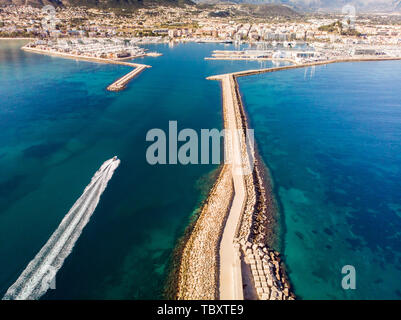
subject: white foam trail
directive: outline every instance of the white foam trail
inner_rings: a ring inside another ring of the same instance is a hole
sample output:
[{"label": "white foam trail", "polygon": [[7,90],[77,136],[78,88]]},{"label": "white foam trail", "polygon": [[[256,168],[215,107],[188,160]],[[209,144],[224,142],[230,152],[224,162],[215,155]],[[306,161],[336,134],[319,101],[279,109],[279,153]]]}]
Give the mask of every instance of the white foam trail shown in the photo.
[{"label": "white foam trail", "polygon": [[71,252],[83,229],[86,226],[98,203],[101,195],[104,191],[115,170],[120,165],[120,160],[115,157],[106,161],[102,165],[92,178],[91,181],[82,194],[63,219],[58,227],[46,243],[35,257],[28,265],[17,280],[7,291],[2,300],[29,300],[39,299],[49,288],[57,272],[61,267],[67,257]]}]

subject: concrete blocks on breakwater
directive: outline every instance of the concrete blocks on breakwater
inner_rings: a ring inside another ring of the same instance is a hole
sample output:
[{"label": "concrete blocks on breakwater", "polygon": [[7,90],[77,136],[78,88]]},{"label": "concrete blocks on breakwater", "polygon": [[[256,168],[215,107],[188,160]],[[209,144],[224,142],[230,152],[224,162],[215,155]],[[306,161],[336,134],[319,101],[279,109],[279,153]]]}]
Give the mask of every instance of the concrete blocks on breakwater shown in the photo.
[{"label": "concrete blocks on breakwater", "polygon": [[289,284],[283,276],[280,267],[280,261],[279,254],[261,243],[257,245],[253,245],[249,242],[241,242],[241,249],[244,254],[244,261],[249,267],[251,272],[253,285],[257,296],[259,300],[293,300],[295,299],[290,290]]}]

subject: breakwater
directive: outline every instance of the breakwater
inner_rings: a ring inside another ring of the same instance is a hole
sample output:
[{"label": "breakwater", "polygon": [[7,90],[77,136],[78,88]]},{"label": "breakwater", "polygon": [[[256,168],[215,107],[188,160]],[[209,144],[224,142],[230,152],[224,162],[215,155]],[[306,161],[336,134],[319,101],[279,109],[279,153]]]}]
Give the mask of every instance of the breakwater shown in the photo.
[{"label": "breakwater", "polygon": [[122,77],[107,87],[107,90],[112,91],[118,91],[123,90],[131,79],[132,79],[143,71],[148,66],[138,66],[132,71]]},{"label": "breakwater", "polygon": [[[290,300],[295,298],[286,275],[279,253],[273,250],[269,245],[273,236],[273,228],[275,217],[275,205],[271,193],[270,187],[266,182],[263,168],[256,150],[245,143],[247,136],[248,122],[241,98],[236,78],[244,76],[336,63],[347,62],[382,61],[401,60],[401,58],[393,57],[378,58],[374,57],[361,57],[314,62],[281,67],[243,71],[210,77],[206,79],[220,81],[222,86],[224,122],[226,129],[236,129],[238,136],[233,139],[228,152],[232,154],[235,163],[240,164],[231,174],[234,184],[234,196],[223,232],[219,255],[220,263],[219,278],[215,285],[219,287],[219,299],[235,299]],[[239,169],[247,171],[238,172]],[[249,166],[253,163],[253,167]]]},{"label": "breakwater", "polygon": [[[208,60],[213,61],[213,60],[220,61],[218,60],[225,61],[272,61],[272,58],[271,57],[267,58],[251,57],[238,57],[226,56],[223,56],[219,57],[205,57],[204,60]],[[274,59],[273,60],[275,62],[288,62],[296,64],[296,61],[292,59],[278,58]]]},{"label": "breakwater", "polygon": [[[267,73],[293,69],[309,67],[336,63],[357,62],[361,62],[384,61],[388,61],[401,60],[401,57],[383,57],[379,58],[373,57],[360,58],[355,58],[337,59],[321,61],[309,63],[301,64],[297,64],[288,66],[269,68],[252,70],[248,70],[231,73],[235,78],[240,77],[254,75],[258,74]],[[211,80],[216,80],[219,76],[212,76],[207,78]]]},{"label": "breakwater", "polygon": [[263,167],[259,160],[257,152],[252,143],[246,143],[249,134],[247,118],[242,103],[237,83],[234,75],[229,74],[215,77],[214,79],[221,81],[223,93],[223,105],[225,105],[225,111],[229,112],[237,136],[237,146],[234,139],[232,150],[236,168],[232,173],[235,189],[235,196],[233,202],[239,201],[236,206],[232,206],[228,220],[232,218],[232,225],[226,224],[223,235],[228,233],[227,242],[220,247],[220,256],[232,257],[228,259],[221,259],[220,278],[220,299],[242,299],[285,300],[294,298],[290,290],[290,286],[281,264],[279,254],[270,248],[268,244],[274,217],[274,205],[267,189],[263,173]]},{"label": "breakwater", "polygon": [[82,194],[65,216],[58,227],[40,251],[28,265],[13,285],[7,291],[2,300],[30,300],[39,299],[50,287],[55,279],[56,273],[62,266],[65,260],[71,253],[76,242],[89,221],[99,202],[102,194],[106,188],[109,181],[120,163],[120,160],[115,157],[103,163],[99,169],[94,175]]},{"label": "breakwater", "polygon": [[219,298],[218,286],[215,285],[219,282],[219,252],[222,230],[224,226],[234,193],[233,181],[230,173],[231,169],[231,165],[223,165],[215,185],[213,186],[190,235],[183,248],[178,275],[176,298],[182,300],[214,300]]},{"label": "breakwater", "polygon": [[36,53],[60,57],[64,58],[80,60],[92,62],[122,65],[132,67],[135,69],[117,80],[107,87],[107,90],[112,91],[120,91],[124,89],[130,80],[131,80],[147,68],[149,68],[152,66],[137,63],[127,62],[120,60],[84,56],[80,55],[64,53],[51,50],[47,50],[34,48],[27,46],[20,48],[25,51]]},{"label": "breakwater", "polygon": [[184,247],[180,262],[176,299],[215,299],[230,300],[253,299],[293,299],[287,279],[281,266],[279,254],[267,246],[269,232],[265,231],[271,226],[273,218],[272,204],[264,184],[262,168],[254,148],[247,145],[247,121],[240,97],[235,77],[231,74],[215,76],[213,79],[221,81],[223,100],[223,111],[224,127],[231,137],[225,140],[224,147],[227,161],[223,165],[218,178]]}]

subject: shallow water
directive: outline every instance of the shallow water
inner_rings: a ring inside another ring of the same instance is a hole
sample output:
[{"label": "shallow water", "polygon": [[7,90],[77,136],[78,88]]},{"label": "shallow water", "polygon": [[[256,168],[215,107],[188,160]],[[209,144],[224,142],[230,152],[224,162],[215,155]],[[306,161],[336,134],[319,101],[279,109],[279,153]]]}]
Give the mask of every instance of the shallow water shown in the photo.
[{"label": "shallow water", "polygon": [[[299,298],[307,299],[401,299],[401,99],[399,88],[401,81],[401,62],[392,62],[342,63],[306,69],[300,69],[239,78],[239,85],[262,158],[270,170],[274,184],[275,195],[281,209],[282,248],[291,281]],[[353,265],[356,270],[356,290],[343,290],[341,285],[342,277],[341,270],[344,265]]]}]

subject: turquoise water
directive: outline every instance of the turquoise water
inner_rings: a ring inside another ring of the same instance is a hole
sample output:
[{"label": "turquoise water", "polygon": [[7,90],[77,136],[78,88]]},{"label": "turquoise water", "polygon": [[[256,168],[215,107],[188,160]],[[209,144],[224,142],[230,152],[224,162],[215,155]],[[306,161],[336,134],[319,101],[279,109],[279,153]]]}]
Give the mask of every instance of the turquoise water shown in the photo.
[{"label": "turquoise water", "polygon": [[194,165],[149,166],[145,159],[147,131],[153,128],[168,129],[168,120],[178,120],[178,129],[222,128],[220,87],[216,81],[206,81],[206,77],[214,74],[267,66],[271,63],[212,61],[204,61],[204,57],[209,56],[212,50],[233,47],[214,44],[184,44],[175,46],[159,45],[148,47],[163,53],[162,57],[141,59],[137,61],[153,65],[129,84],[125,91],[114,93],[104,90],[109,84],[129,71],[128,67],[76,61],[28,53],[18,50],[25,43],[20,41],[0,41],[0,296],[2,296],[48,239],[103,162],[117,154],[121,162],[100,201],[99,205],[72,252],[57,275],[56,288],[45,295],[44,299],[135,299],[162,298],[162,290],[167,274],[169,257],[178,239],[213,182],[211,176],[216,166]]},{"label": "turquoise water", "polygon": [[[281,210],[282,234],[282,248],[291,281],[299,298],[307,299],[401,299],[401,98],[400,94],[401,62],[337,63],[310,69],[300,69],[240,78],[239,84],[262,157],[271,172],[276,198]],[[356,290],[343,290],[341,286],[342,275],[341,270],[344,265],[353,265],[356,271]]]}]

